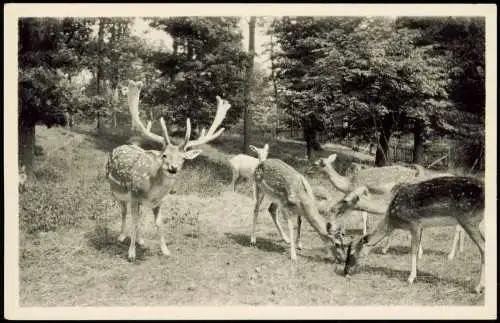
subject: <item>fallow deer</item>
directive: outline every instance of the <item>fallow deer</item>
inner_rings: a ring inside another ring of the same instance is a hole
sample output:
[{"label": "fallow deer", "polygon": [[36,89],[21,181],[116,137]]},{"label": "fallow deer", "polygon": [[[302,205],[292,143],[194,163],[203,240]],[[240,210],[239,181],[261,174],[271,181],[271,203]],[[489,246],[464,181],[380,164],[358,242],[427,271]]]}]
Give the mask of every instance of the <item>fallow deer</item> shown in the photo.
[{"label": "fallow deer", "polygon": [[142,204],[152,209],[163,255],[170,255],[161,228],[162,221],[160,211],[163,198],[170,192],[175,181],[183,167],[184,161],[196,158],[203,151],[198,149],[190,149],[196,146],[210,142],[220,136],[225,128],[218,129],[231,105],[226,101],[217,96],[217,111],[213,122],[208,131],[203,130],[197,140],[190,140],[191,128],[190,119],[185,120],[187,126],[184,140],[178,145],[173,144],[170,140],[164,119],[160,118],[163,136],[152,133],[140,120],[138,110],[140,91],[143,85],[141,81],[137,82],[129,81],[128,93],[130,108],[134,121],[142,136],[149,140],[163,145],[163,151],[145,150],[134,144],[127,144],[117,147],[110,153],[106,168],[106,176],[110,184],[112,195],[120,203],[122,219],[121,233],[118,239],[123,242],[126,237],[126,226],[127,204],[130,203],[133,226],[128,254],[128,259],[133,262],[136,258],[135,243],[144,244],[143,239],[139,237],[140,208]]},{"label": "fallow deer", "polygon": [[[411,249],[412,269],[407,281],[412,284],[417,275],[417,256],[423,229],[430,227],[440,227],[460,224],[463,229],[476,244],[480,253],[481,269],[479,282],[475,289],[478,294],[484,289],[484,264],[485,260],[484,247],[484,235],[479,226],[483,222],[485,202],[484,183],[472,177],[457,176],[445,177],[438,177],[415,183],[399,184],[394,187],[394,195],[387,209],[384,217],[372,233],[355,240],[349,244],[344,270],[344,274],[348,276],[354,266],[358,263],[360,258],[365,255],[386,236],[390,235],[393,230],[398,229],[410,231],[411,235]],[[353,206],[363,201],[362,197],[364,188],[360,187],[350,194],[342,201],[344,210]],[[363,203],[369,203],[365,199]]]},{"label": "fallow deer", "polygon": [[[313,191],[306,179],[297,171],[293,167],[278,159],[266,159],[257,165],[254,175],[254,190],[256,194],[254,209],[252,230],[251,235],[251,245],[256,245],[256,227],[260,206],[265,196],[268,196],[275,204],[270,205],[280,209],[288,223],[290,248],[290,257],[294,262],[297,258],[296,251],[296,244],[300,245],[301,228],[302,216],[306,219],[319,235],[325,244],[329,253],[333,251],[333,255],[337,261],[342,262],[346,256],[344,252],[347,241],[341,231],[337,230],[336,226],[331,224],[327,229],[325,218],[319,213]],[[293,240],[293,226],[292,217],[294,213],[298,216],[297,235],[297,240]],[[282,237],[286,236],[280,226],[275,217],[272,217]]]}]

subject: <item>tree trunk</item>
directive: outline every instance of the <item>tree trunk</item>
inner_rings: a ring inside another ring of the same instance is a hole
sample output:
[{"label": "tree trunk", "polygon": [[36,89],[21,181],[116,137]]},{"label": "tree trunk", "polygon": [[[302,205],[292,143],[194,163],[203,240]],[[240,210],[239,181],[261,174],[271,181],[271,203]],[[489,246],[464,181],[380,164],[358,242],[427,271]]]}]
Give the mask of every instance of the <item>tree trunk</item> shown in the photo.
[{"label": "tree trunk", "polygon": [[378,143],[376,152],[375,165],[378,167],[388,166],[389,162],[389,143],[392,132],[393,122],[392,116],[389,114],[384,117],[382,123],[382,127],[381,131],[379,135]]},{"label": "tree trunk", "polygon": [[274,60],[274,48],[273,37],[271,33],[270,40],[270,48],[271,70],[271,77],[273,85],[274,98],[276,111],[276,126],[275,137],[277,138],[279,134],[280,126],[280,119],[279,108],[278,95],[277,82],[274,70],[275,69]]},{"label": "tree trunk", "polygon": [[23,164],[29,181],[33,177],[33,169],[35,150],[35,124],[29,124],[23,123],[20,119],[19,128],[19,139],[18,148],[19,158],[22,166]]},{"label": "tree trunk", "polygon": [[[103,94],[102,88],[103,72],[103,60],[102,55],[104,43],[104,33],[105,23],[103,18],[99,19],[98,40],[98,49],[97,72],[97,92],[99,96]],[[102,126],[101,114],[100,111],[97,111],[97,124],[96,122],[97,131],[100,131]]]},{"label": "tree trunk", "polygon": [[423,128],[420,122],[416,122],[415,126],[413,130],[414,139],[413,156],[413,163],[418,164],[422,164],[424,155],[424,136],[423,138],[424,133]]},{"label": "tree trunk", "polygon": [[244,133],[243,152],[248,155],[248,145],[250,140],[249,136],[250,122],[249,108],[250,102],[250,98],[253,75],[254,56],[255,48],[255,33],[256,17],[252,16],[249,23],[249,47],[248,52],[250,57],[247,63],[246,70],[245,95],[244,120]]}]

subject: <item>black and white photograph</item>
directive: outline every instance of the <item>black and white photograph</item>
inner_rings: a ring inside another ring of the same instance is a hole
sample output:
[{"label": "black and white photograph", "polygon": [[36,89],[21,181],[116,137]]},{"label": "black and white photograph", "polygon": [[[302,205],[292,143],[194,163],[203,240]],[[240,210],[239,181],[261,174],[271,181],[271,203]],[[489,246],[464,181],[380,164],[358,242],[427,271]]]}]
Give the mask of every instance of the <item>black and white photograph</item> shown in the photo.
[{"label": "black and white photograph", "polygon": [[231,319],[460,318],[496,318],[496,76],[496,4],[357,5],[353,4],[9,4],[4,7],[4,73],[5,277],[5,318]]}]

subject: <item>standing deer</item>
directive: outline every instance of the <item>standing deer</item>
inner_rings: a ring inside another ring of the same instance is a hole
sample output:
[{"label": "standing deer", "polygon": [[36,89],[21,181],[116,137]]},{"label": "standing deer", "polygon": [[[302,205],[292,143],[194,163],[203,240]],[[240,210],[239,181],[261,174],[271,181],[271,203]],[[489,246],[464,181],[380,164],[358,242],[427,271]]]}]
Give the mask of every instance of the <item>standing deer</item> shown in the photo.
[{"label": "standing deer", "polygon": [[[254,190],[256,194],[253,217],[253,222],[251,236],[251,245],[256,245],[256,227],[260,206],[265,196],[267,196],[276,204],[271,204],[280,209],[287,221],[289,230],[290,253],[290,257],[294,262],[297,258],[296,251],[296,244],[300,246],[301,224],[303,216],[320,236],[323,241],[326,245],[329,252],[333,251],[333,254],[337,261],[343,262],[346,256],[343,251],[346,246],[346,241],[342,233],[338,230],[336,230],[336,226],[331,224],[327,227],[324,217],[320,215],[315,199],[314,194],[307,180],[297,171],[293,167],[278,159],[267,159],[260,162],[256,168],[254,175]],[[298,216],[297,237],[296,242],[293,238],[293,229],[292,216],[294,212]],[[282,237],[286,240],[286,236],[274,215],[273,219],[276,226]]]},{"label": "standing deer", "polygon": [[[360,258],[365,255],[385,237],[389,235],[396,229],[411,231],[411,249],[412,269],[407,281],[412,284],[417,274],[417,256],[423,229],[430,227],[441,227],[459,224],[479,248],[481,260],[481,270],[479,282],[475,289],[478,294],[484,289],[484,236],[479,227],[483,221],[485,204],[484,185],[481,181],[470,177],[453,176],[451,177],[438,177],[416,183],[406,184],[399,184],[394,188],[395,193],[387,209],[385,217],[378,225],[373,232],[351,243],[348,248],[344,271],[344,275],[348,276],[352,268],[358,263]],[[343,200],[345,207],[351,207],[361,201],[360,197],[367,188],[359,188]]]},{"label": "standing deer", "polygon": [[229,161],[231,166],[232,172],[232,178],[231,185],[236,192],[236,186],[241,180],[245,179],[249,180],[253,180],[253,175],[259,161],[264,160],[267,158],[269,150],[269,145],[265,144],[263,148],[259,148],[255,146],[249,145],[250,149],[257,153],[258,158],[253,157],[245,154],[239,154],[233,157]]},{"label": "standing deer", "polygon": [[132,117],[142,136],[149,140],[163,145],[163,151],[145,150],[134,144],[125,144],[116,148],[110,153],[106,168],[106,176],[110,184],[112,196],[120,203],[122,218],[121,234],[118,239],[122,242],[126,237],[125,229],[126,225],[127,203],[130,203],[133,226],[128,254],[129,262],[136,259],[135,243],[144,244],[143,239],[139,235],[140,209],[141,205],[145,205],[153,210],[155,224],[159,237],[161,250],[164,256],[170,254],[160,227],[162,222],[160,211],[162,200],[170,191],[183,166],[184,161],[196,158],[203,151],[198,149],[190,149],[196,146],[210,142],[220,136],[225,128],[217,130],[231,105],[226,101],[217,96],[217,111],[213,122],[208,131],[203,130],[199,138],[195,140],[190,140],[191,129],[190,118],[186,120],[187,126],[184,140],[178,145],[173,144],[170,140],[164,120],[160,118],[163,136],[156,135],[146,128],[139,118],[138,109],[140,91],[143,85],[141,81],[137,82],[129,81],[128,95],[129,97],[130,111],[134,111]]}]

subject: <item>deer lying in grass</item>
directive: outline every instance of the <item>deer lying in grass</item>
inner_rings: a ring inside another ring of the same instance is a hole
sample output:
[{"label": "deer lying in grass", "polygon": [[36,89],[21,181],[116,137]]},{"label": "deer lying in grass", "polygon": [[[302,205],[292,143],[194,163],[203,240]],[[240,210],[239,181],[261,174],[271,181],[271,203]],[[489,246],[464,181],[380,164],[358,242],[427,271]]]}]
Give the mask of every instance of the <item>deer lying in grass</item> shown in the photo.
[{"label": "deer lying in grass", "polygon": [[[320,236],[327,247],[328,253],[332,252],[336,260],[342,262],[345,257],[344,249],[347,243],[343,234],[336,227],[334,223],[330,223],[328,231],[324,217],[320,215],[315,199],[314,194],[309,184],[302,175],[292,167],[279,159],[266,159],[257,165],[254,175],[254,190],[256,194],[254,209],[252,230],[251,235],[251,244],[256,245],[256,227],[260,206],[265,196],[267,196],[275,203],[275,207],[280,209],[288,223],[290,247],[290,256],[293,261],[297,260],[296,249],[296,244],[300,245],[301,228],[302,216],[306,219]],[[292,217],[294,213],[298,216],[297,235],[296,242],[293,238],[293,228]],[[287,237],[274,216],[273,220],[283,238]]]},{"label": "deer lying in grass", "polygon": [[265,144],[263,148],[258,148],[252,145],[249,145],[250,149],[257,153],[258,158],[253,157],[245,154],[239,154],[233,157],[229,160],[232,171],[232,178],[231,185],[236,192],[236,185],[245,179],[248,180],[253,181],[253,176],[256,168],[260,160],[264,160],[268,157],[269,145]]},{"label": "deer lying in grass", "polygon": [[[360,260],[364,256],[385,237],[389,235],[396,229],[411,231],[411,247],[412,269],[407,281],[412,284],[417,274],[417,255],[421,240],[423,229],[430,227],[439,227],[459,224],[479,248],[481,260],[481,270],[479,283],[474,290],[479,294],[484,288],[484,236],[479,227],[484,217],[485,196],[484,191],[484,184],[480,181],[470,177],[454,176],[452,177],[438,177],[416,183],[406,184],[399,184],[394,188],[395,193],[386,211],[385,217],[378,225],[373,232],[351,242],[348,248],[344,271],[344,275],[348,276],[352,269]],[[342,202],[343,206],[338,210],[342,212],[361,203],[371,203],[361,197],[368,189],[360,187],[346,196]]]},{"label": "deer lying in grass", "polygon": [[[200,136],[197,140],[190,140],[191,126],[189,117],[186,122],[187,126],[184,140],[178,145],[174,145],[170,140],[164,120],[160,118],[163,136],[156,135],[148,130],[140,120],[138,112],[131,114],[142,135],[149,140],[163,145],[163,151],[145,150],[134,144],[125,144],[116,148],[110,153],[106,168],[106,176],[110,184],[112,195],[120,203],[122,218],[121,234],[118,239],[123,242],[126,237],[125,231],[126,227],[127,204],[130,203],[133,226],[128,254],[129,262],[136,259],[135,243],[144,244],[143,239],[139,237],[140,208],[144,204],[153,209],[155,224],[160,240],[160,248],[164,256],[170,254],[160,227],[162,222],[160,211],[163,198],[171,191],[172,187],[182,168],[185,160],[196,158],[202,151],[198,149],[193,150],[192,148],[211,141],[220,136],[225,128],[217,130],[231,105],[226,101],[217,96],[217,111],[213,123],[207,132],[203,129]],[[138,111],[139,97],[143,82],[129,81],[129,104],[134,105],[129,111]]]}]

